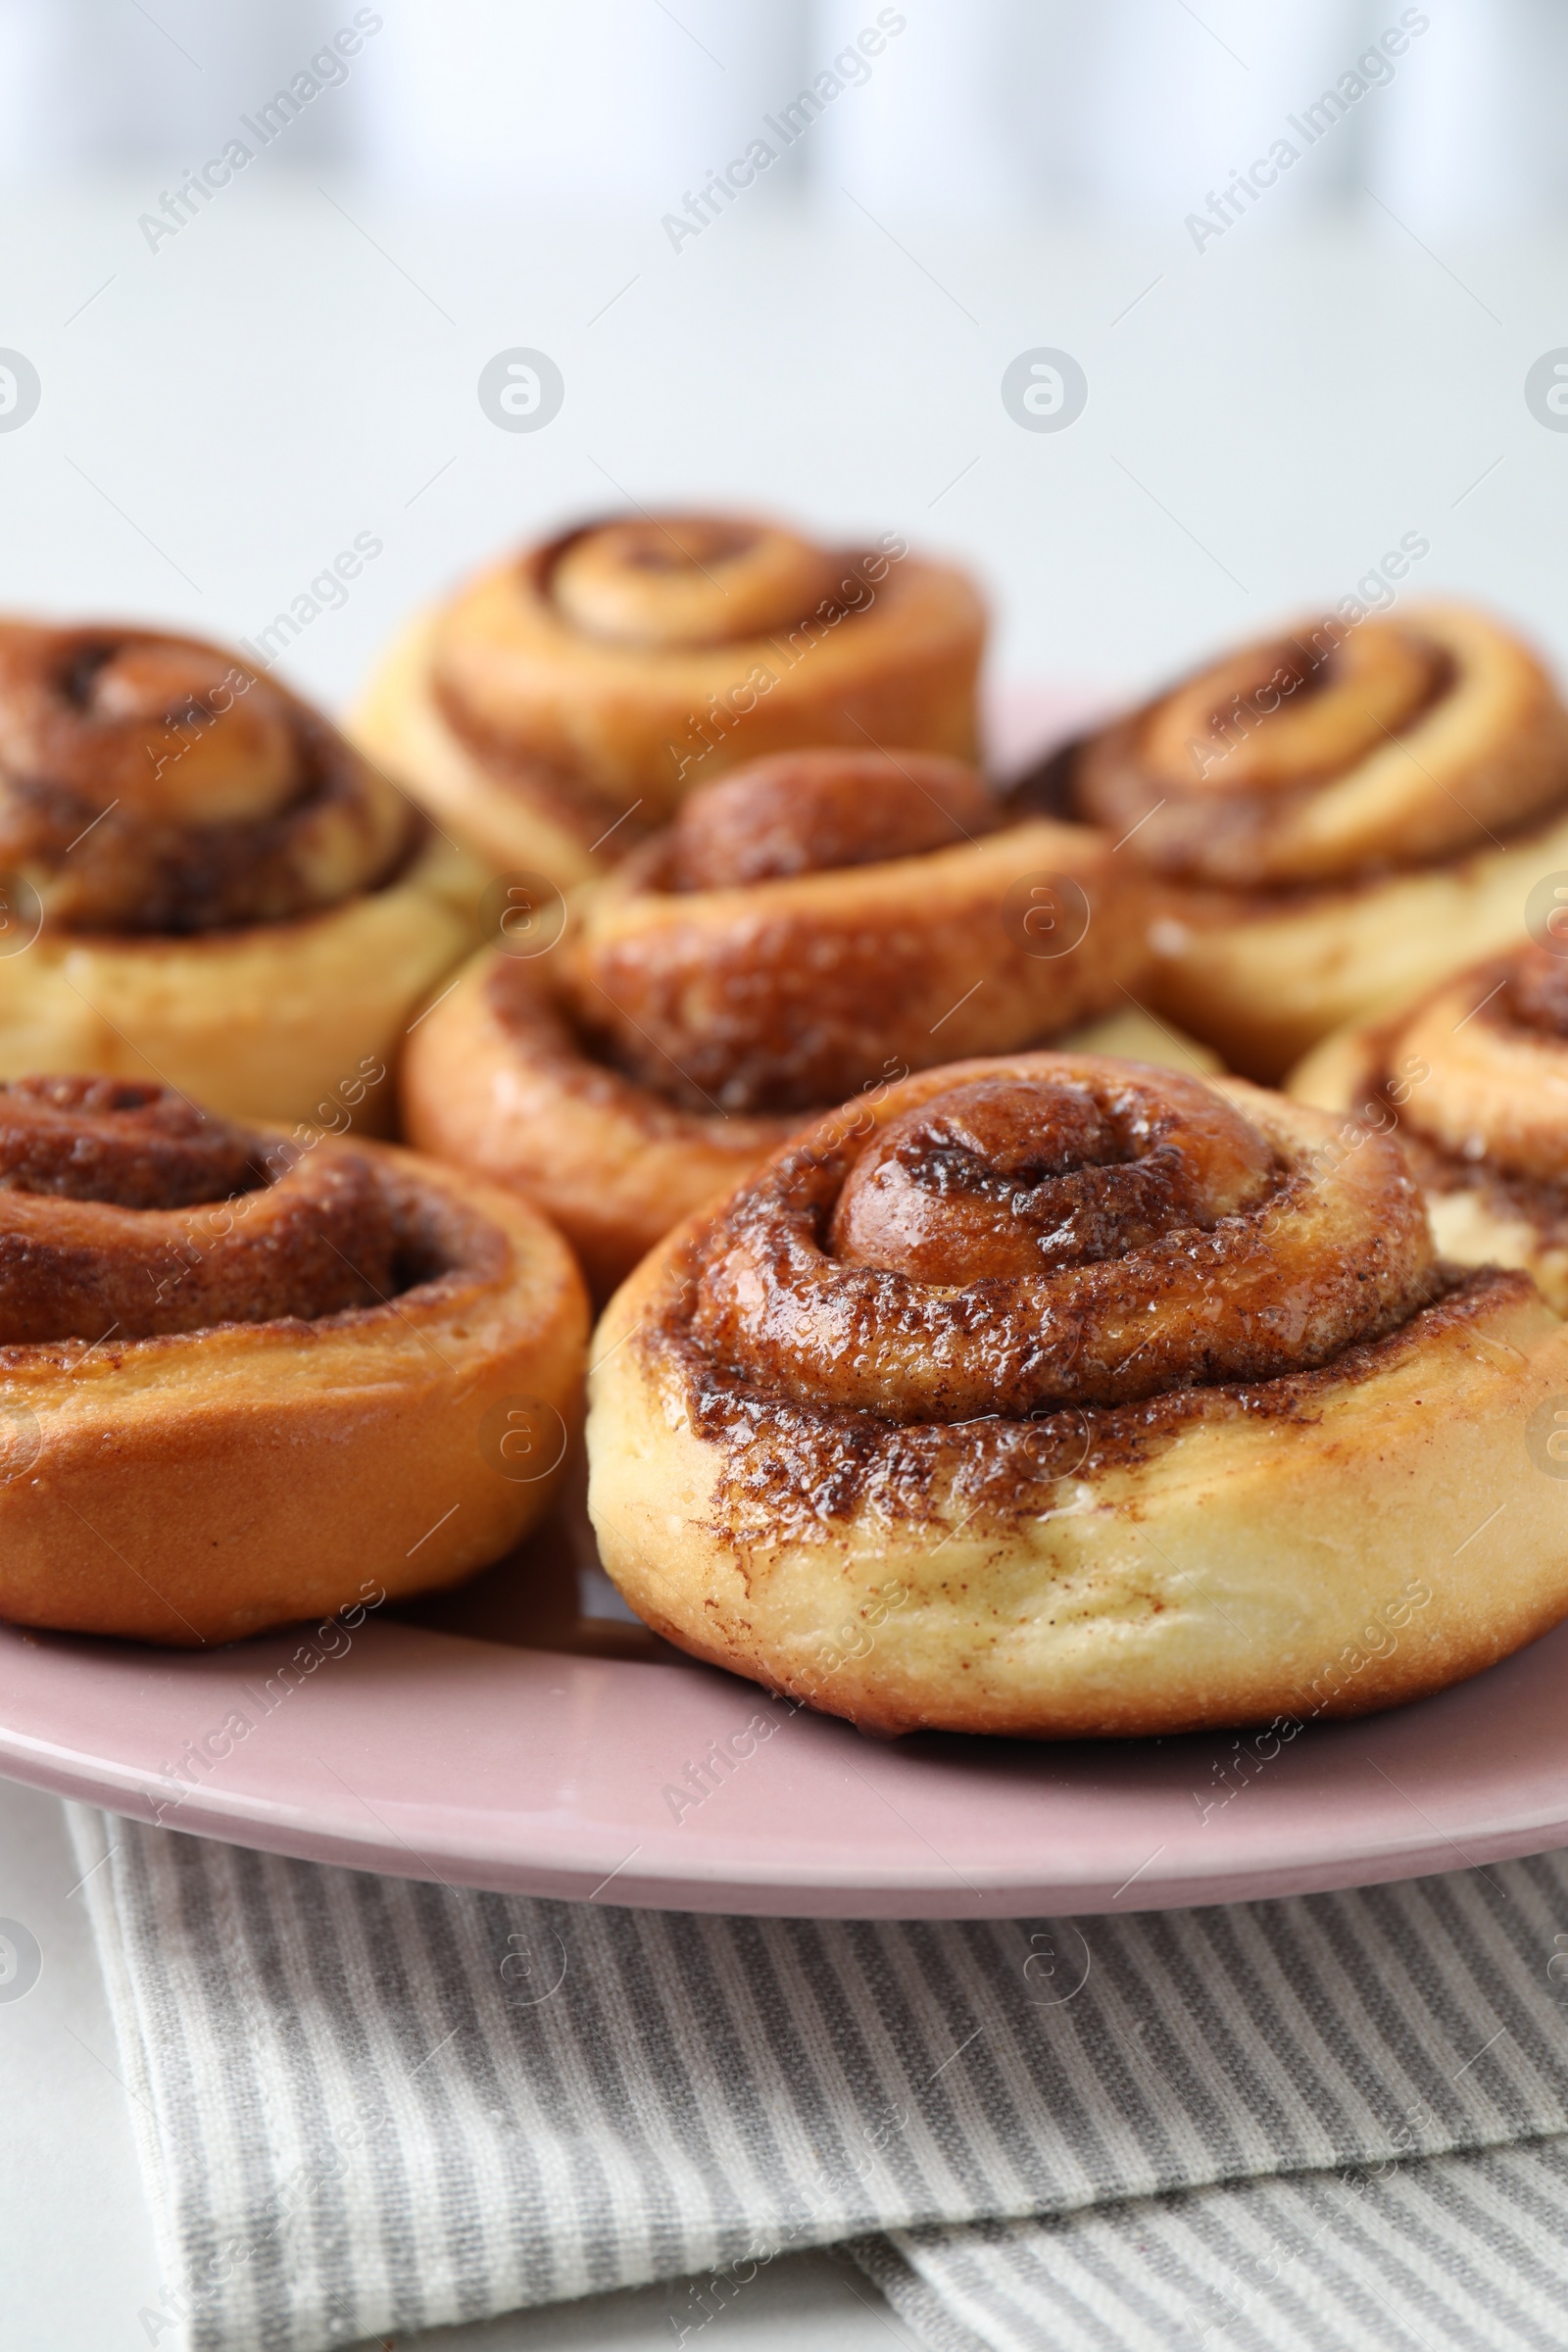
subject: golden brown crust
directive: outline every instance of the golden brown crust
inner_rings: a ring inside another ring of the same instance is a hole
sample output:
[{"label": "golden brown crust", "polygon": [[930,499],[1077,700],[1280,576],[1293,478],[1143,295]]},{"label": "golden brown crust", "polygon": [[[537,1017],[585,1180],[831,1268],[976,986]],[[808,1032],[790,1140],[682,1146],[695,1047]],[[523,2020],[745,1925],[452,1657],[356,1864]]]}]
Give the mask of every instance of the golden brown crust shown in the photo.
[{"label": "golden brown crust", "polygon": [[530,963],[486,951],[466,966],[456,987],[417,1022],[402,1066],[404,1131],[420,1150],[511,1188],[542,1209],[572,1243],[597,1298],[604,1298],[668,1228],[748,1171],[792,1129],[794,1119],[686,1111],[588,1052],[558,987],[561,971],[552,958]]},{"label": "golden brown crust", "polygon": [[[1117,1736],[1390,1704],[1474,1671],[1568,1613],[1568,1563],[1547,1488],[1522,1451],[1525,1423],[1568,1379],[1568,1336],[1521,1277],[1443,1271],[1395,1147],[1235,1082],[1192,1087],[1151,1070],[1044,1054],[928,1073],[780,1153],[728,1203],[668,1238],[615,1297],[595,1339],[590,1503],[605,1561],[639,1613],[673,1642],[777,1689],[884,1731],[927,1726],[1046,1737]],[[1509,1504],[1511,1546],[1500,1574],[1494,1545],[1465,1543],[1501,1499]],[[1399,1634],[1337,1680],[1337,1661],[1402,1607]],[[1017,1270],[1011,1200],[1042,1271]]]},{"label": "golden brown crust", "polygon": [[583,902],[580,926],[564,947],[567,982],[584,1027],[600,1036],[616,1063],[684,1104],[746,1112],[821,1107],[899,1065],[908,1070],[977,1052],[1008,1051],[1056,1034],[1121,1004],[1144,970],[1148,894],[1138,874],[1091,830],[1035,818],[946,847],[713,889],[668,889],[665,847],[653,843]]},{"label": "golden brown crust", "polygon": [[1464,1264],[1494,1262],[1528,1269],[1558,1312],[1568,1312],[1568,963],[1545,946],[1524,942],[1509,953],[1456,974],[1401,1014],[1340,1032],[1317,1048],[1290,1077],[1293,1095],[1397,1132],[1446,1255]]},{"label": "golden brown crust", "polygon": [[0,1080],[40,1068],[165,1081],[229,1114],[381,1131],[390,1121],[388,1073],[415,1006],[474,943],[483,874],[316,711],[239,658],[195,641],[109,624],[58,628],[0,620]]},{"label": "golden brown crust", "polygon": [[1074,796],[1085,816],[1119,834],[1135,823],[1142,861],[1173,879],[1240,890],[1346,883],[1440,862],[1535,824],[1568,796],[1568,719],[1547,672],[1526,647],[1486,617],[1459,608],[1430,606],[1397,616],[1310,632],[1244,649],[1103,731],[1084,748],[1076,767]]},{"label": "golden brown crust", "polygon": [[381,1135],[391,1127],[394,1070],[408,1027],[431,990],[475,944],[483,876],[466,855],[434,838],[388,885],[295,920],[177,936],[76,934],[45,925],[23,951],[0,958],[0,1079],[43,1068],[168,1082],[224,1114]]},{"label": "golden brown crust", "polygon": [[491,958],[483,982],[463,985],[416,1025],[403,1088],[409,1132],[426,1148],[518,1186],[569,1233],[603,1297],[669,1226],[757,1162],[801,1118],[855,1088],[877,1088],[956,1049],[1029,1043],[1126,1002],[1142,961],[1144,886],[1096,834],[1045,820],[1004,828],[993,797],[973,770],[924,758],[813,751],[757,762],[688,802],[679,824],[638,853],[610,881],[577,897],[570,926],[553,953]]},{"label": "golden brown crust", "polygon": [[1432,606],[1348,631],[1336,625],[1244,650],[1099,734],[1068,763],[1064,805],[1122,833],[1135,826],[1126,848],[1171,885],[1152,931],[1152,1003],[1254,1077],[1276,1079],[1326,1033],[1408,1000],[1455,964],[1507,944],[1532,882],[1568,860],[1568,717],[1542,663],[1502,627],[1464,608]]},{"label": "golden brown crust", "polygon": [[310,707],[233,656],[197,641],[101,623],[64,628],[0,621],[0,869],[35,891],[47,923],[70,930],[171,935],[295,918],[338,904],[386,880],[412,847],[416,824],[407,802]]},{"label": "golden brown crust", "polygon": [[[975,683],[985,628],[984,608],[964,573],[913,557],[898,538],[841,556],[757,518],[674,515],[586,525],[489,571],[393,650],[354,719],[355,738],[498,867],[539,870],[564,886],[589,878],[673,811],[686,793],[747,760],[814,743],[927,751],[972,760],[977,749]],[[595,847],[613,825],[613,845]]]},{"label": "golden brown crust", "polygon": [[[690,1348],[768,1396],[902,1420],[965,1421],[995,1410],[1015,1417],[1073,1403],[1114,1404],[1221,1379],[1264,1379],[1318,1364],[1405,1321],[1431,1290],[1432,1248],[1417,1195],[1396,1151],[1372,1137],[1359,1152],[1332,1154],[1333,1123],[1238,1081],[1207,1082],[1086,1055],[1045,1053],[953,1065],[904,1081],[861,1121],[857,1105],[776,1153],[704,1231],[658,1347]],[[892,1174],[901,1180],[892,1239],[869,1203]]]},{"label": "golden brown crust", "polygon": [[[7,1441],[0,1470],[0,1614],[18,1622],[178,1643],[220,1642],[343,1604],[370,1579],[387,1594],[450,1583],[503,1553],[545,1507],[577,1411],[587,1302],[565,1246],[522,1203],[405,1152],[229,1131],[162,1090],[60,1078],[8,1089],[0,1101],[0,1411]],[[74,1126],[84,1150],[75,1173],[58,1147]],[[522,1432],[540,1474],[518,1476],[514,1460]]]},{"label": "golden brown crust", "polygon": [[643,885],[676,893],[710,893],[911,858],[976,841],[996,831],[1004,819],[996,794],[975,770],[956,760],[913,752],[892,758],[876,752],[802,750],[748,762],[718,783],[703,786],[682,803]]}]

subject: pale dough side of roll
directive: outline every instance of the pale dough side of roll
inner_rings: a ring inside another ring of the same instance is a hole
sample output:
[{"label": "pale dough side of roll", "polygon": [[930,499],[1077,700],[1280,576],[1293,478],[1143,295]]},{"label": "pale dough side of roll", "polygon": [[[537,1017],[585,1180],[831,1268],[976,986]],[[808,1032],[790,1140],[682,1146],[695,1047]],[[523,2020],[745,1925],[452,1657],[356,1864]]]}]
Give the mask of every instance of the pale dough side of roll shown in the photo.
[{"label": "pale dough side of roll", "polygon": [[1450,971],[1508,946],[1524,935],[1526,903],[1536,881],[1568,867],[1568,816],[1542,831],[1456,862],[1348,890],[1282,896],[1276,903],[1239,896],[1228,905],[1220,893],[1172,893],[1173,905],[1152,927],[1152,964],[1145,987],[1152,1008],[1213,1046],[1233,1068],[1253,1077],[1276,1082],[1322,1038],[1348,1022],[1373,1019],[1409,1002]]},{"label": "pale dough side of roll", "polygon": [[609,819],[595,810],[570,819],[542,789],[531,793],[520,770],[505,784],[484,768],[445,720],[429,690],[430,650],[440,616],[433,609],[422,613],[396,638],[343,724],[350,741],[466,843],[496,874],[514,871],[541,873],[564,890],[607,870],[591,857],[591,843]]},{"label": "pale dough side of roll", "polygon": [[482,875],[466,854],[435,838],[402,878],[324,912],[291,921],[174,938],[44,932],[20,954],[0,957],[0,1079],[46,1071],[157,1079],[226,1116],[340,1126],[346,1117],[357,1133],[385,1133],[393,1120],[393,1070],[411,1018],[435,985],[474,946]]},{"label": "pale dough side of roll", "polygon": [[864,1502],[821,1518],[808,1534],[739,1544],[726,1525],[720,1446],[695,1432],[677,1365],[634,1335],[657,1306],[676,1234],[616,1294],[594,1338],[589,1428],[591,1511],[607,1568],[641,1618],[692,1653],[873,1729],[899,1733],[935,1721],[947,1729],[1046,1738],[1163,1735],[1222,1725],[1370,1711],[1417,1697],[1485,1668],[1568,1615],[1568,1484],[1543,1474],[1526,1454],[1525,1428],[1539,1406],[1568,1394],[1568,1328],[1515,1283],[1467,1318],[1436,1310],[1429,1337],[1389,1343],[1385,1368],[1323,1383],[1314,1412],[1278,1419],[1261,1412],[1194,1422],[1127,1467],[1059,1482],[1057,1508],[1010,1520],[1002,1505],[908,1521]]},{"label": "pale dough side of roll", "polygon": [[1120,1010],[1083,1024],[1054,1042],[1059,1051],[1112,1055],[1191,1074],[1220,1075],[1226,1067],[1220,1055],[1194,1038],[1155,1017],[1141,1005],[1129,1003]]}]

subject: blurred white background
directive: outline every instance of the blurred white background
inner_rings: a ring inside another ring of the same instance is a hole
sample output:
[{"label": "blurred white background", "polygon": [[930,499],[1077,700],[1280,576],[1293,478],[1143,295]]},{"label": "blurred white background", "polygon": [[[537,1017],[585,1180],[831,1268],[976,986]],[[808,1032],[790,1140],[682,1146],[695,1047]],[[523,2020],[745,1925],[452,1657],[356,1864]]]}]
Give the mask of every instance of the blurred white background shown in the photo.
[{"label": "blurred white background", "polygon": [[[1376,105],[1348,105],[1346,125],[1272,208],[1298,219],[1334,206],[1395,203],[1417,231],[1519,224],[1557,217],[1568,198],[1567,15],[1559,0],[1446,0],[1417,11],[1358,0],[908,0],[904,28],[847,83],[857,103],[823,106],[823,124],[780,176],[797,196],[828,198],[848,175],[866,201],[914,219],[996,223],[1047,209],[1156,231],[1224,181],[1390,28],[1426,20],[1400,55],[1377,66]],[[511,193],[558,212],[663,204],[722,160],[878,20],[857,0],[387,0],[380,23],[320,108],[308,99],[289,139],[294,163],[329,163],[448,203]],[[231,133],[235,117],[283,88],[356,13],[326,0],[4,0],[0,8],[0,172],[17,184],[127,166],[170,180]]]},{"label": "blurred white background", "polygon": [[[0,0],[0,342],[38,370],[37,414],[0,438],[0,595],[14,607],[156,612],[233,636],[264,628],[359,531],[385,543],[346,606],[315,618],[286,659],[304,686],[342,699],[399,617],[502,545],[581,511],[681,498],[772,507],[837,532],[891,525],[975,562],[997,598],[1001,669],[1120,688],[1297,607],[1338,600],[1405,533],[1431,540],[1416,585],[1489,597],[1568,656],[1561,575],[1568,434],[1524,397],[1527,370],[1568,341],[1568,10],[1554,0]],[[516,347],[547,352],[565,381],[562,413],[537,434],[497,430],[476,396],[484,363]],[[1038,349],[1067,351],[1086,374],[1088,405],[1066,430],[1023,430],[1001,397],[1008,363]]]}]

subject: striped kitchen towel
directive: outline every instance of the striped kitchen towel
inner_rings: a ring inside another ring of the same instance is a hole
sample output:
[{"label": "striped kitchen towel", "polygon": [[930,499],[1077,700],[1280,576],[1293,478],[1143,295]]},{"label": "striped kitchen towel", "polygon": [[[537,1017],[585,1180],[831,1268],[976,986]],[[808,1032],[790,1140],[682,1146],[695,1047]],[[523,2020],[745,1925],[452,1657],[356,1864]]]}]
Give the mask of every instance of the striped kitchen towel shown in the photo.
[{"label": "striped kitchen towel", "polygon": [[[1568,2345],[1568,2322],[1543,2303],[1541,2247],[1562,2239],[1568,2083],[1568,1854],[1358,1892],[1166,1914],[977,1924],[755,1921],[506,1897],[290,1861],[72,1808],[164,2260],[161,2298],[140,2314],[147,2341],[205,2352],[305,2352],[647,2281],[702,2278],[672,2305],[676,2337],[694,2339],[780,2251],[846,2240],[919,2336],[934,2346],[1163,2347]],[[1457,2259],[1473,2286],[1446,2298],[1443,2266]]]},{"label": "striped kitchen towel", "polygon": [[857,2243],[854,2255],[930,2352],[1560,2352],[1568,2338],[1568,2136],[1415,2160],[1230,2182],[1165,2197],[1100,2206],[1057,2218],[898,2232]]}]

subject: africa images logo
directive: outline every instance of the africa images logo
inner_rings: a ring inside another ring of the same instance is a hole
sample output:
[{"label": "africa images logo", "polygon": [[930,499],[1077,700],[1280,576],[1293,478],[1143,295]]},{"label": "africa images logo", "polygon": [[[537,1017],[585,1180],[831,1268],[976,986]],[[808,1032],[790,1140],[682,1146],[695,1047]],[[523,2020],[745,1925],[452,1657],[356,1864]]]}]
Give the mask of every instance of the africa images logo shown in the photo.
[{"label": "africa images logo", "polygon": [[37,370],[25,355],[12,349],[0,349],[0,432],[9,432],[24,426],[37,410],[41,396],[41,384]]}]

